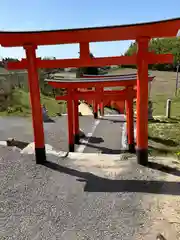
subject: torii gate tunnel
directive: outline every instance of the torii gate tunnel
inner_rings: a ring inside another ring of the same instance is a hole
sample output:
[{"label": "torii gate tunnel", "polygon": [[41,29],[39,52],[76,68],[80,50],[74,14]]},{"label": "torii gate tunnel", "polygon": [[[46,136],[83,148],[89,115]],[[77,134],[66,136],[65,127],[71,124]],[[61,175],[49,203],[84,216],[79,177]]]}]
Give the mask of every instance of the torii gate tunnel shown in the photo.
[{"label": "torii gate tunnel", "polygon": [[[148,161],[148,64],[161,63],[169,63],[173,61],[173,56],[170,54],[156,54],[148,51],[148,44],[152,38],[175,37],[180,29],[180,18],[179,18],[162,21],[128,25],[102,27],[92,28],[59,30],[47,31],[25,32],[0,32],[0,44],[4,47],[24,47],[26,54],[26,59],[23,59],[19,62],[8,62],[8,69],[27,69],[29,78],[29,88],[31,101],[35,148],[36,159],[36,163],[43,164],[46,160],[42,112],[40,100],[40,94],[38,76],[38,68],[55,68],[80,67],[120,65],[137,65],[137,78],[136,82],[137,88],[137,140],[136,138],[137,145],[136,147],[138,163],[146,165]],[[110,57],[92,58],[90,57],[89,42],[117,41],[121,40],[136,40],[138,46],[137,53],[132,56],[124,56]],[[69,44],[73,43],[79,43],[80,49],[80,57],[76,59],[40,60],[42,59],[36,57],[36,50],[39,45]],[[73,89],[73,83],[68,83],[69,89]],[[91,93],[91,98],[96,98],[97,94]],[[129,93],[125,92],[120,94],[124,95],[124,99]],[[102,81],[104,87],[108,81]],[[128,86],[122,80],[121,85]],[[78,83],[75,88],[82,87]],[[116,86],[121,84],[116,81],[115,81]],[[104,93],[99,96],[104,98]],[[76,98],[76,94],[73,94],[73,98]],[[86,83],[80,83],[86,85]]]},{"label": "torii gate tunnel", "polygon": [[[72,152],[74,151],[74,143],[79,144],[79,126],[78,103],[79,100],[86,100],[88,103],[90,99],[93,103],[94,118],[98,118],[98,105],[99,105],[107,101],[126,101],[126,111],[127,131],[129,151],[133,154],[135,152],[134,139],[134,129],[133,106],[133,99],[136,98],[136,88],[137,78],[136,74],[128,74],[130,75],[102,76],[98,77],[78,78],[65,79],[63,78],[57,80],[53,80],[47,79],[48,83],[55,88],[63,88],[67,89],[67,94],[63,96],[56,96],[56,100],[63,100],[67,101],[68,123],[69,147],[69,151]],[[122,90],[104,90],[104,87],[113,87],[115,86],[122,87],[122,86],[126,87]],[[148,77],[150,83],[153,79],[153,75]],[[95,90],[86,90],[89,88]]]}]

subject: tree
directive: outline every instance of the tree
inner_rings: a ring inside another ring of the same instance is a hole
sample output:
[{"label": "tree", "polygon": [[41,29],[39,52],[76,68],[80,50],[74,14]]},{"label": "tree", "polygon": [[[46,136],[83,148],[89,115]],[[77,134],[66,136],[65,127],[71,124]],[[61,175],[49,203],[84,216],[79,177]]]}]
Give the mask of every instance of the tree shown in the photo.
[{"label": "tree", "polygon": [[[175,71],[178,61],[180,61],[180,37],[175,37],[177,38],[164,38],[152,39],[150,42],[149,47],[149,51],[152,51],[156,53],[157,54],[162,54],[169,53],[173,54],[174,58],[174,59],[173,63],[167,64],[155,64],[149,65],[149,68],[153,70],[173,71]],[[124,55],[126,56],[130,56],[137,52],[137,43],[135,42],[133,42],[129,47],[127,51],[126,51]],[[132,66],[125,66],[128,67],[132,67]]]},{"label": "tree", "polygon": [[7,58],[3,58],[0,62],[0,67],[6,68],[6,64],[9,62],[14,62],[19,61],[19,60],[15,58],[5,57]]}]

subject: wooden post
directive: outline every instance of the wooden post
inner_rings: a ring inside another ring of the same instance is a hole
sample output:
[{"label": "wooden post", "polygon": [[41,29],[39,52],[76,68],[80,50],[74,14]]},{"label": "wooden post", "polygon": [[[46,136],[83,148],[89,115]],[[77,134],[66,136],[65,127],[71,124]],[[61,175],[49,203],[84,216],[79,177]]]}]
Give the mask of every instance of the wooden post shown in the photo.
[{"label": "wooden post", "polygon": [[100,106],[100,110],[101,116],[104,116],[104,101],[101,101]]},{"label": "wooden post", "polygon": [[170,118],[171,116],[171,99],[167,99],[166,106],[166,118]]},{"label": "wooden post", "polygon": [[29,46],[24,46],[25,52],[26,50],[26,54],[28,65],[28,78],[29,86],[30,96],[32,111],[33,128],[34,132],[35,153],[36,159],[36,163],[39,164],[43,164],[46,160],[45,146],[44,137],[43,120],[42,115],[42,111],[40,97],[40,93],[38,77],[38,73],[36,63],[36,47],[32,45],[27,45]]},{"label": "wooden post", "polygon": [[85,60],[89,58],[90,58],[90,57],[89,42],[80,42],[80,59],[85,59]]},{"label": "wooden post", "polygon": [[[101,116],[104,116],[104,99],[102,99],[100,103],[100,112]],[[102,92],[103,94],[104,89],[102,86],[100,89],[101,94]]]},{"label": "wooden post", "polygon": [[126,102],[126,111],[127,131],[127,135],[129,151],[131,153],[135,153],[134,136],[134,125],[133,108],[133,98],[131,99],[127,99]]},{"label": "wooden post", "polygon": [[177,96],[178,91],[178,87],[179,83],[178,85],[179,81],[179,69],[180,65],[178,61],[176,68],[177,69],[176,74],[176,83],[175,96]]},{"label": "wooden post", "polygon": [[68,122],[68,138],[69,152],[74,152],[74,135],[73,133],[74,129],[74,125],[73,127],[74,123],[73,116],[74,115],[73,108],[73,101],[71,97],[72,93],[72,92],[69,88],[67,92],[68,96],[67,106]]},{"label": "wooden post", "polygon": [[[97,119],[98,117],[99,103],[99,101],[95,100],[93,100],[93,111],[94,119]],[[100,87],[96,87],[95,90],[97,93],[101,94],[103,91],[104,90]]]},{"label": "wooden post", "polygon": [[79,131],[79,113],[78,109],[79,110],[78,108],[79,104],[78,100],[74,100],[73,102],[74,114],[74,125],[73,123],[74,127],[74,138],[75,144],[79,144],[79,138],[80,140]]},{"label": "wooden post", "polygon": [[96,100],[94,100],[93,103],[93,114],[95,119],[99,118],[98,117],[98,104]]},{"label": "wooden post", "polygon": [[149,38],[143,37],[145,38],[138,39],[137,44],[138,42],[137,61],[137,75],[138,73],[137,80],[137,160],[139,164],[146,165],[148,164],[148,61],[147,63],[148,48]]}]

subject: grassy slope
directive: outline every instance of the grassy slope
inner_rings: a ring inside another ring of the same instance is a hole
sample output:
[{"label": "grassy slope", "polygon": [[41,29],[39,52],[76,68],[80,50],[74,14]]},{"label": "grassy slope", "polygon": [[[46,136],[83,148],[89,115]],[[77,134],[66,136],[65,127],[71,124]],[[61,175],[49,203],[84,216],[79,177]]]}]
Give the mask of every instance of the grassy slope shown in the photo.
[{"label": "grassy slope", "polygon": [[[180,97],[175,97],[174,94],[175,88],[176,72],[168,72],[150,71],[151,74],[155,76],[151,89],[151,93],[150,97],[153,102],[153,115],[156,116],[165,115],[166,102],[167,98],[172,98],[172,118],[164,123],[164,119],[160,122],[153,123],[149,123],[149,128],[150,148],[154,153],[159,154],[171,154],[175,152],[180,152]],[[29,101],[29,94],[25,92],[17,89],[14,95],[13,108],[21,106],[24,113],[16,112],[9,115],[17,115],[30,116],[31,112]],[[62,105],[58,105],[56,101],[52,98],[41,95],[41,102],[45,103],[50,115],[52,116],[59,112],[65,112],[65,107],[64,102]],[[132,69],[117,69],[119,70],[114,70],[109,74],[122,74],[136,72],[136,70]],[[3,113],[0,113],[2,115],[7,115],[7,111]]]},{"label": "grassy slope", "polygon": [[[11,103],[11,107],[13,111],[13,112],[9,114],[7,111],[3,112],[0,112],[0,116],[11,115],[9,116],[16,115],[28,117],[31,116],[31,111],[30,102],[29,93],[19,89],[16,89],[13,95],[13,98]],[[55,116],[58,113],[64,113],[65,111],[65,107],[64,103],[63,103],[59,105],[55,99],[45,96],[41,94],[41,103],[46,105],[45,106],[47,107],[49,115],[51,116]],[[23,112],[18,111],[15,110],[19,107],[21,107],[22,111]]]},{"label": "grassy slope", "polygon": [[[149,148],[152,154],[158,155],[156,154],[166,155],[170,154],[171,155],[175,153],[180,152],[180,96],[176,97],[174,96],[175,89],[176,77],[176,73],[174,72],[149,71],[155,78],[152,84],[150,95],[150,97],[153,103],[153,115],[162,117],[157,117],[160,121],[153,122],[149,123]],[[165,115],[166,107],[166,101],[168,98],[172,98],[171,119],[165,119]],[[136,72],[136,70],[132,69],[120,69],[112,72],[111,74],[120,74]],[[180,73],[179,76],[180,79]]]},{"label": "grassy slope", "polygon": [[[11,104],[13,112],[9,114],[7,111],[3,112],[0,112],[0,116],[13,116],[17,115],[27,117],[31,116],[31,110],[29,98],[29,93],[28,93],[25,91],[18,89],[16,89],[13,95],[13,100],[12,98]],[[47,109],[48,109],[48,113],[50,116],[54,116],[58,113],[63,113],[66,111],[66,107],[63,101],[62,104],[59,105],[57,101],[53,98],[45,96],[41,94],[41,103],[46,105]],[[0,75],[3,74],[11,72],[11,71],[8,71],[3,68],[0,68]],[[17,110],[15,109],[19,107],[21,107],[21,108],[23,111],[24,112],[16,111]],[[21,73],[24,71],[20,71]],[[17,71],[12,71],[14,72],[16,72]]]},{"label": "grassy slope", "polygon": [[[151,75],[155,76],[155,78],[152,84],[152,85],[150,93],[150,97],[153,101],[154,115],[163,115],[165,114],[166,100],[169,98],[173,99],[172,104],[172,116],[180,116],[180,104],[178,104],[179,100],[179,98],[175,98],[174,95],[175,90],[176,74],[175,72],[154,71],[149,71]],[[119,74],[134,73],[137,71],[134,69],[118,69],[120,70],[115,70],[111,73],[114,74]],[[179,74],[179,78],[180,80],[180,76]]]}]

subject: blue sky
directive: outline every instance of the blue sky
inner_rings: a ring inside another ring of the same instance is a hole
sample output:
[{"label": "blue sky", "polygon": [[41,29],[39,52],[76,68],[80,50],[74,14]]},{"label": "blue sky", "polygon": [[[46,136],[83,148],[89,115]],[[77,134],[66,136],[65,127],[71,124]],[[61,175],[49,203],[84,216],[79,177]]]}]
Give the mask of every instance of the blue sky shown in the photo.
[{"label": "blue sky", "polygon": [[[27,30],[46,30],[55,29],[74,28],[110,25],[130,24],[131,23],[144,22],[167,19],[170,18],[180,17],[180,1],[178,0],[169,1],[163,0],[126,0],[91,0],[87,1],[79,0],[11,0],[7,1],[3,0],[1,3],[0,26],[0,30],[13,30],[11,31],[20,30],[20,31]],[[41,57],[53,56],[57,58],[63,58],[78,57],[78,45],[71,44],[70,45],[47,46],[38,48],[37,55]],[[99,43],[91,43],[91,50],[95,56],[117,56],[124,52],[129,46],[130,42],[126,41],[121,42]],[[25,56],[23,48],[4,48],[0,47],[0,57],[15,57],[20,58]]]}]

